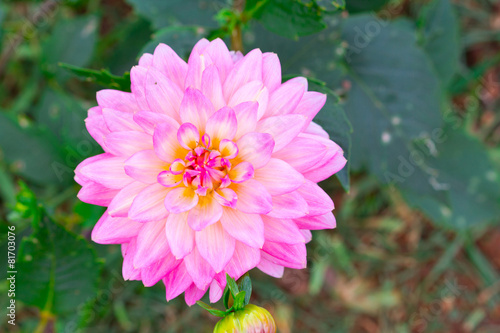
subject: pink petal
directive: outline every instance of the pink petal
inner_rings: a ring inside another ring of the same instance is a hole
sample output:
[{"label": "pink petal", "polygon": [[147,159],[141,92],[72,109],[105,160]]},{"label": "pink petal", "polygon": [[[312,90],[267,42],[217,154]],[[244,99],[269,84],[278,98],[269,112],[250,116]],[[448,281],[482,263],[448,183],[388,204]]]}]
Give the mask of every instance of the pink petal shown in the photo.
[{"label": "pink petal", "polygon": [[235,249],[235,239],[226,232],[220,223],[216,223],[208,226],[195,234],[196,246],[201,255],[212,267],[215,271],[216,274],[222,271],[232,257]]},{"label": "pink petal", "polygon": [[260,215],[243,213],[235,209],[228,208],[224,208],[224,211],[220,221],[225,230],[236,239],[246,244],[251,247],[258,248],[262,248],[264,241],[264,226]]},{"label": "pink petal", "polygon": [[219,38],[218,38],[210,42],[203,51],[203,54],[208,54],[210,58],[214,64],[217,68],[220,74],[221,82],[224,82],[228,74],[233,68],[233,62],[229,51],[227,47],[223,41]]},{"label": "pink petal", "polygon": [[310,242],[312,239],[312,234],[310,230],[301,229],[300,231],[303,237],[306,244]]},{"label": "pink petal", "polygon": [[278,151],[283,148],[293,140],[300,132],[308,119],[304,115],[289,114],[288,115],[276,116],[266,118],[258,122],[256,131],[263,133],[267,133],[271,134],[275,142],[274,151]]},{"label": "pink petal", "polygon": [[200,133],[197,127],[190,123],[184,123],[179,127],[177,134],[177,139],[181,146],[188,150],[195,149],[199,145],[200,141]]},{"label": "pink petal", "polygon": [[257,124],[257,114],[259,105],[258,102],[244,102],[233,107],[236,115],[238,127],[235,137],[237,139],[247,133],[254,132],[256,128]]},{"label": "pink petal", "polygon": [[261,183],[271,195],[279,195],[291,192],[303,185],[305,180],[301,173],[298,172],[287,163],[279,159],[271,158],[269,162],[262,168],[255,171],[255,179]]},{"label": "pink petal", "polygon": [[222,207],[212,196],[199,196],[198,204],[189,211],[188,219],[188,223],[190,227],[194,230],[198,231],[202,230],[215,223],[219,220],[223,212]]},{"label": "pink petal", "polygon": [[216,281],[213,281],[210,286],[209,297],[211,303],[215,303],[219,301],[223,294],[223,290]]},{"label": "pink petal", "polygon": [[272,196],[273,209],[268,215],[272,217],[279,218],[287,218],[285,219],[303,217],[309,213],[308,205],[304,198],[296,192],[293,192],[278,196]]},{"label": "pink petal", "polygon": [[133,66],[130,72],[131,84],[131,90],[138,106],[139,110],[148,110],[150,109],[146,99],[146,92],[145,87],[147,74],[148,72],[148,68],[139,66]]},{"label": "pink petal", "polygon": [[122,217],[115,218],[111,217],[106,211],[99,220],[92,230],[91,239],[95,242],[101,244],[117,244],[129,242],[131,239],[136,237],[143,225],[127,218],[120,218]]},{"label": "pink petal", "polygon": [[271,116],[284,115],[292,113],[295,109],[301,100],[303,95],[307,88],[307,79],[299,77],[288,81],[283,84],[270,95],[268,106],[267,104],[266,116]]},{"label": "pink petal", "polygon": [[306,249],[305,243],[295,244],[293,245],[280,243],[270,242],[266,241],[262,249],[261,256],[275,264],[297,269],[302,269],[307,266]]},{"label": "pink petal", "polygon": [[313,119],[325,104],[327,98],[326,94],[319,93],[313,91],[309,92],[305,92],[300,102],[292,113],[306,115],[308,119],[311,122]]},{"label": "pink petal", "polygon": [[199,90],[192,88],[188,88],[185,93],[180,106],[180,118],[183,123],[190,123],[196,126],[199,130],[203,130],[209,117],[215,112],[214,108],[212,104]]},{"label": "pink petal", "polygon": [[133,180],[124,172],[124,163],[125,157],[113,157],[109,154],[102,154],[96,156],[103,156],[104,158],[97,160],[82,167],[80,171],[83,176],[108,188],[113,189],[120,189],[130,184]]},{"label": "pink petal", "polygon": [[334,216],[332,212],[323,215],[317,216],[308,216],[300,218],[294,219],[294,223],[295,222],[299,228],[304,229],[315,230],[328,229],[332,229],[336,227],[336,221]]},{"label": "pink petal", "polygon": [[166,290],[166,298],[168,302],[183,293],[193,282],[191,277],[187,271],[185,263],[181,263],[177,268],[172,270],[163,280]]},{"label": "pink petal", "polygon": [[177,259],[181,259],[190,253],[191,253],[194,247],[194,232],[187,223],[187,213],[183,213],[179,214],[169,214],[166,225],[165,230],[169,245],[172,253]]},{"label": "pink petal", "polygon": [[219,152],[221,153],[221,157],[224,157],[228,159],[232,159],[236,157],[237,156],[239,151],[237,145],[232,141],[226,139],[222,139],[219,145]]},{"label": "pink petal", "polygon": [[305,200],[307,202],[309,209],[309,215],[312,216],[323,215],[331,212],[334,208],[334,204],[332,200],[328,194],[320,187],[315,183],[311,181],[307,180],[305,182],[297,191]]},{"label": "pink petal", "polygon": [[239,183],[241,183],[250,179],[254,176],[254,170],[252,164],[248,162],[242,162],[231,168],[230,172],[228,174],[232,182]]},{"label": "pink petal", "polygon": [[269,93],[267,89],[260,80],[255,80],[257,81],[252,81],[239,88],[232,96],[228,102],[228,106],[233,107],[239,104],[246,102],[258,102],[257,119],[260,119],[265,113],[268,107]]},{"label": "pink petal", "polygon": [[273,277],[278,278],[282,278],[283,276],[284,271],[284,267],[281,265],[276,264],[266,259],[261,257],[260,263],[259,263],[257,267],[263,272]]},{"label": "pink petal", "polygon": [[138,235],[136,242],[136,252],[133,263],[135,268],[143,268],[151,265],[168,255],[170,251],[165,231],[165,226],[166,220],[159,220],[161,221],[144,223]]},{"label": "pink petal", "polygon": [[306,128],[306,129],[304,132],[304,133],[319,136],[324,138],[329,139],[329,136],[327,132],[319,125],[313,122],[311,122]]},{"label": "pink petal", "polygon": [[157,182],[166,187],[174,187],[178,185],[182,182],[183,176],[183,174],[175,174],[168,170],[167,170],[160,172],[157,177]]},{"label": "pink petal", "polygon": [[322,160],[325,155],[327,150],[326,146],[317,140],[306,137],[302,137],[301,133],[295,138],[289,144],[279,151],[275,152],[272,156],[286,162],[299,172],[303,172],[317,165]]},{"label": "pink petal", "polygon": [[256,80],[262,80],[262,53],[259,49],[255,49],[250,52],[234,66],[234,69],[230,72],[223,85],[223,90],[226,100],[229,100],[237,89],[242,86],[251,81]]},{"label": "pink petal", "polygon": [[140,109],[136,102],[135,96],[131,93],[115,90],[109,89],[105,89],[97,92],[96,97],[98,104],[103,108],[109,108],[120,111],[133,113],[139,111]]},{"label": "pink petal", "polygon": [[100,184],[93,182],[88,182],[81,188],[77,196],[81,201],[91,204],[101,206],[108,206],[112,200],[119,191],[115,189],[110,189],[105,187]]},{"label": "pink petal", "polygon": [[178,112],[183,95],[181,90],[178,86],[165,76],[156,70],[150,68],[147,74],[145,84],[146,97],[150,110],[156,112],[165,114],[178,121],[180,119]]},{"label": "pink petal", "polygon": [[153,55],[149,53],[144,53],[140,58],[138,62],[139,66],[144,67],[148,67],[152,65],[153,61]]},{"label": "pink petal", "polygon": [[120,132],[113,132],[108,135],[105,140],[108,151],[113,154],[119,156],[125,156],[129,157],[139,151],[153,148],[153,144],[151,135],[143,132],[133,131],[122,131]]},{"label": "pink petal", "polygon": [[222,90],[222,84],[219,75],[219,71],[215,65],[211,65],[203,71],[201,82],[201,90],[203,94],[211,101],[216,111],[227,105],[223,95]]},{"label": "pink petal", "polygon": [[219,188],[213,192],[214,198],[214,199],[218,201],[220,205],[232,208],[236,208],[237,197],[236,193],[232,190],[228,188]]},{"label": "pink petal", "polygon": [[225,270],[229,275],[235,279],[238,279],[246,273],[258,265],[260,260],[260,253],[261,251],[257,248],[251,247],[237,240],[236,243],[233,256],[225,268]]},{"label": "pink petal", "polygon": [[185,61],[180,58],[169,46],[162,43],[160,43],[156,48],[154,52],[153,62],[153,66],[159,70],[168,78],[177,85],[180,89],[184,89],[184,84],[185,78],[187,74],[188,67]]},{"label": "pink petal", "polygon": [[[100,107],[96,107],[89,110],[89,117],[85,118],[85,123],[87,130],[94,140],[107,152],[107,148],[105,142],[105,138],[110,132],[109,128],[107,127],[102,114]],[[91,116],[91,110],[98,112],[92,112]]]},{"label": "pink petal", "polygon": [[263,53],[263,65],[262,80],[263,82],[270,92],[272,92],[278,88],[281,84],[282,80],[281,79],[281,67],[280,62],[278,56],[274,53]]},{"label": "pink petal", "polygon": [[206,290],[206,289],[212,281],[215,274],[214,270],[211,266],[200,254],[196,246],[189,255],[184,258],[185,265],[187,270],[196,286],[200,289]]},{"label": "pink petal", "polygon": [[327,152],[322,160],[319,165],[310,169],[304,173],[305,178],[310,180],[314,182],[319,182],[324,180],[330,177],[342,169],[346,165],[347,161],[343,155],[343,151],[338,151],[332,155]]},{"label": "pink petal", "polygon": [[138,131],[142,132],[142,128],[134,121],[134,113],[119,111],[107,108],[103,108],[102,112],[105,122],[110,131],[114,132],[121,131]]},{"label": "pink petal", "polygon": [[185,292],[185,300],[187,305],[190,306],[194,305],[197,301],[201,299],[206,292],[206,290],[202,290],[197,288],[195,284],[193,283]]},{"label": "pink petal", "polygon": [[238,157],[241,160],[249,162],[253,165],[254,169],[260,168],[267,164],[271,157],[272,152],[275,144],[272,135],[265,133],[248,133],[241,137],[237,142],[237,146],[239,150]]},{"label": "pink petal", "polygon": [[198,196],[192,188],[181,187],[175,188],[170,191],[165,198],[164,204],[167,210],[172,213],[179,213],[187,211],[191,209],[197,205],[199,200]]},{"label": "pink petal", "polygon": [[213,146],[217,147],[219,143],[222,139],[232,140],[236,134],[237,128],[237,122],[235,112],[231,108],[225,107],[218,111],[213,114],[208,120],[206,126],[206,132],[210,137],[212,141]]},{"label": "pink petal", "polygon": [[303,235],[301,233],[299,229],[293,221],[288,219],[278,219],[263,215],[262,219],[264,223],[264,233],[266,241],[289,244],[293,244],[304,243]]},{"label": "pink petal", "polygon": [[98,161],[109,159],[111,157],[113,157],[113,155],[105,153],[101,154],[90,157],[84,160],[80,163],[77,166],[75,170],[75,181],[77,181],[82,186],[89,183],[90,183],[94,182],[89,178],[82,174],[81,170],[85,167]]},{"label": "pink petal", "polygon": [[152,135],[154,133],[156,126],[162,123],[167,123],[171,125],[171,127],[178,128],[180,124],[176,120],[166,114],[148,111],[141,111],[136,113],[135,113],[133,117],[135,122],[147,133]]},{"label": "pink petal", "polygon": [[122,252],[124,258],[122,268],[122,273],[124,280],[141,280],[141,269],[136,269],[133,265],[133,258],[135,257],[136,249],[136,243],[135,239],[132,239],[125,249],[122,244]]},{"label": "pink petal", "polygon": [[129,210],[129,217],[134,220],[141,222],[157,221],[166,218],[168,214],[163,203],[166,196],[169,193],[170,189],[166,188],[160,184],[153,184],[148,186],[144,189],[135,197]]},{"label": "pink petal", "polygon": [[177,138],[177,130],[179,129],[170,123],[162,123],[157,126],[154,133],[153,138],[153,143],[155,152],[158,157],[164,161],[171,163],[178,158],[184,158],[187,152],[179,144]]},{"label": "pink petal", "polygon": [[233,182],[230,187],[237,194],[238,200],[236,204],[236,208],[241,211],[250,214],[267,214],[272,210],[273,204],[271,196],[262,184],[255,180],[251,179],[239,184]]},{"label": "pink petal", "polygon": [[194,48],[192,51],[188,60],[188,69],[184,86],[186,90],[190,88],[196,89],[200,89],[201,87],[202,73],[203,75],[204,70],[212,65],[212,60],[208,54],[202,54],[202,50]]},{"label": "pink petal", "polygon": [[157,182],[157,178],[159,173],[168,168],[168,163],[163,161],[158,158],[153,150],[144,150],[136,153],[126,160],[124,168],[127,175],[141,182],[145,183],[152,184]]},{"label": "pink petal", "polygon": [[140,191],[141,191],[148,185],[138,182],[133,182],[126,186],[121,190],[118,193],[113,199],[109,205],[108,210],[108,214],[114,217],[127,217],[129,209],[134,199]]},{"label": "pink petal", "polygon": [[141,278],[143,282],[144,286],[149,287],[154,285],[168,274],[175,269],[181,264],[182,260],[176,260],[174,256],[170,252],[167,255],[158,261],[151,265],[142,269],[141,270]]}]

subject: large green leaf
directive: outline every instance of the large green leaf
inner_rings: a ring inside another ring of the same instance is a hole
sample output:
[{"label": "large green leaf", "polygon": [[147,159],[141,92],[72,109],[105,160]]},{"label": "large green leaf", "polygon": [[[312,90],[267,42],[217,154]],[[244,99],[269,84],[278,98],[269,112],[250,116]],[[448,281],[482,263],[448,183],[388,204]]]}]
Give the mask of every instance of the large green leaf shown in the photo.
[{"label": "large green leaf", "polygon": [[[18,272],[16,293],[19,300],[29,305],[35,306],[46,312],[54,314],[62,314],[72,312],[85,302],[95,297],[97,290],[97,281],[100,270],[100,265],[97,260],[96,253],[86,240],[79,236],[72,234],[56,223],[48,216],[42,207],[35,207],[33,222],[33,234],[22,241],[19,251],[16,267]],[[32,196],[30,192],[20,194],[23,196]]]},{"label": "large green leaf", "polygon": [[301,36],[309,35],[323,30],[326,26],[322,20],[321,10],[319,8],[305,4],[298,0],[247,0],[246,10],[254,18],[260,21],[264,26],[268,30],[279,35],[292,39],[296,39]]},{"label": "large green leaf", "polygon": [[45,70],[51,73],[56,73],[61,78],[67,77],[67,73],[58,67],[59,62],[68,63],[75,66],[83,67],[90,61],[93,54],[97,36],[99,24],[98,17],[94,15],[80,16],[75,18],[60,20],[54,27],[48,39],[45,40],[42,45],[42,60],[45,66]]},{"label": "large green leaf", "polygon": [[459,23],[453,7],[449,0],[435,0],[423,8],[419,20],[419,24],[423,39],[423,47],[432,61],[437,72],[445,85],[449,83],[451,79],[456,72],[458,67],[460,52],[459,27]]},{"label": "large green leaf", "polygon": [[457,229],[463,229],[471,227],[477,224],[489,222],[500,216],[500,167],[492,162],[486,147],[478,140],[474,138],[461,129],[454,129],[448,126],[444,132],[440,141],[436,145],[436,149],[439,153],[425,159],[425,166],[433,171],[433,183],[446,191],[449,201],[447,206],[434,196],[420,195],[410,190],[403,191],[408,203],[421,209],[436,222]]},{"label": "large green leaf", "polygon": [[380,9],[390,1],[391,0],[346,0],[346,8],[349,12],[354,13],[362,12],[375,11]]},{"label": "large green leaf", "polygon": [[126,0],[129,4],[133,6],[136,12],[143,16],[151,21],[156,29],[159,29],[167,26],[184,24],[187,25],[196,25],[208,27],[217,27],[217,23],[214,18],[218,10],[224,6],[227,2],[220,0],[134,0]]},{"label": "large green leaf", "polygon": [[[401,161],[410,157],[409,147],[416,138],[432,140],[435,131],[441,128],[442,122],[440,113],[441,99],[439,80],[434,73],[432,66],[424,51],[417,46],[416,33],[408,27],[406,22],[396,23],[383,22],[370,15],[352,16],[345,21],[342,36],[349,45],[346,56],[350,80],[352,85],[345,108],[354,130],[351,158],[351,168],[356,169],[366,167],[383,182],[390,183],[396,181],[401,185],[405,185],[413,181],[420,182],[419,172],[402,172]],[[368,27],[376,25],[378,32],[370,34]]]}]

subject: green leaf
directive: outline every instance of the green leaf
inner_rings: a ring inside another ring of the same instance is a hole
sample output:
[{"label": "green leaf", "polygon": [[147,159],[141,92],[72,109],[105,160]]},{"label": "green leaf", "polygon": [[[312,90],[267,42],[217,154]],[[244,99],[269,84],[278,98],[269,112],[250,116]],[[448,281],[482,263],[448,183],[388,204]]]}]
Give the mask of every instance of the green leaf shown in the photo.
[{"label": "green leaf", "polygon": [[46,71],[55,74],[60,78],[65,78],[64,73],[57,71],[59,62],[69,63],[75,66],[81,67],[86,65],[90,61],[93,54],[96,41],[99,24],[98,17],[94,15],[89,15],[68,19],[60,20],[54,27],[49,38],[42,43],[42,60],[45,66]]},{"label": "green leaf", "polygon": [[[422,192],[435,192],[430,185],[422,182],[422,172],[413,166],[409,173],[400,165],[410,157],[410,147],[413,141],[418,138],[428,139],[433,137],[442,125],[440,84],[426,55],[417,45],[415,30],[408,28],[408,21],[393,23],[382,21],[375,17],[367,15],[353,16],[345,21],[342,36],[349,46],[346,55],[348,70],[348,77],[352,84],[345,106],[346,113],[354,129],[352,137],[351,167],[356,170],[366,167],[384,183],[396,183],[400,186],[407,186],[414,183],[423,185]],[[367,27],[376,24],[379,34],[371,34]]]},{"label": "green leaf", "polygon": [[423,47],[432,61],[435,69],[439,75],[443,83],[447,86],[458,68],[460,52],[459,21],[453,7],[449,0],[435,0],[424,7],[420,14],[419,21],[419,26],[422,34],[423,42]]},{"label": "green leaf", "polygon": [[225,308],[228,309],[230,308],[229,304],[230,296],[231,298],[231,293],[228,287],[226,286],[225,290],[224,288],[223,299],[223,303]]},{"label": "green leaf", "polygon": [[246,293],[245,291],[239,291],[241,292],[237,293],[234,299],[234,304],[233,306],[235,311],[239,310],[244,308],[245,305]]},{"label": "green leaf", "polygon": [[323,9],[327,11],[335,11],[341,9],[345,9],[346,5],[346,1],[344,0],[314,0],[315,3]]},{"label": "green leaf", "polygon": [[184,26],[180,27],[175,26],[162,29],[156,32],[153,36],[153,40],[148,43],[140,52],[139,56],[145,53],[153,53],[159,43],[164,43],[168,45],[182,58],[187,59],[193,47],[204,34],[205,30],[197,26]]},{"label": "green leaf", "polygon": [[216,28],[217,24],[214,18],[221,5],[220,1],[216,0],[195,0],[187,2],[184,0],[126,0],[129,4],[133,6],[136,12],[143,16],[151,21],[156,29],[174,25],[197,25]]},{"label": "green leaf", "polygon": [[197,301],[196,303],[201,307],[206,310],[210,313],[215,316],[221,317],[225,317],[226,313],[225,311],[222,311],[215,308],[201,301]]},{"label": "green leaf", "polygon": [[245,11],[247,15],[256,19],[262,23],[265,28],[274,33],[292,39],[298,39],[298,37],[313,34],[323,30],[326,26],[322,20],[321,9],[317,7],[305,4],[298,0],[248,0]]},{"label": "green leaf", "polygon": [[230,291],[234,299],[239,292],[239,290],[238,286],[233,278],[230,277],[229,274],[226,273],[227,287]]},{"label": "green leaf", "polygon": [[241,278],[240,279],[238,285],[240,290],[245,292],[245,297],[243,306],[245,306],[249,304],[252,292],[252,283],[249,275],[247,273]]},{"label": "green leaf", "polygon": [[39,208],[39,217],[35,216],[33,220],[33,234],[23,240],[19,249],[18,260],[16,267],[18,272],[17,279],[17,298],[26,304],[35,306],[44,311],[53,314],[62,314],[74,311],[82,304],[95,296],[97,292],[97,282],[100,270],[100,266],[95,252],[86,240],[79,236],[73,234],[54,222],[46,213],[43,208]]},{"label": "green leaf", "polygon": [[365,0],[347,0],[346,3],[346,8],[349,12],[354,13],[374,11],[376,11],[380,9],[387,4],[391,0],[371,0],[369,1]]},{"label": "green leaf", "polygon": [[96,70],[83,68],[64,63],[59,63],[59,66],[67,70],[73,74],[81,79],[86,81],[95,83],[107,88],[115,89],[123,91],[130,91],[131,89],[130,73],[126,73],[122,76],[118,76],[111,74],[107,69]]}]

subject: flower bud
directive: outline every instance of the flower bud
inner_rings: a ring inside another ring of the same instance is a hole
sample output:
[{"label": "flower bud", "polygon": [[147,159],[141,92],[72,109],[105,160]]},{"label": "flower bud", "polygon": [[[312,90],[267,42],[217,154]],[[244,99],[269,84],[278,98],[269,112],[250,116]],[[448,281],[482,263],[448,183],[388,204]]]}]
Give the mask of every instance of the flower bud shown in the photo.
[{"label": "flower bud", "polygon": [[214,333],[276,333],[276,325],[274,320],[270,313],[265,309],[252,304],[248,304],[241,310],[229,314],[218,322],[214,329]]}]

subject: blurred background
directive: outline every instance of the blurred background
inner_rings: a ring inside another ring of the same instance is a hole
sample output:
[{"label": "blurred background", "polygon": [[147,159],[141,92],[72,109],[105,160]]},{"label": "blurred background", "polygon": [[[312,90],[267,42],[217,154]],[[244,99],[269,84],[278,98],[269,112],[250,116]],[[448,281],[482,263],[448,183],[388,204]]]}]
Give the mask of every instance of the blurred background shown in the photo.
[{"label": "blurred background", "polygon": [[[279,54],[285,79],[298,75],[307,76],[311,88],[329,94],[328,102],[316,119],[344,149],[349,162],[342,172],[321,184],[336,202],[337,229],[316,232],[308,248],[308,270],[286,270],[283,279],[273,279],[255,270],[251,272],[254,285],[253,302],[272,311],[280,332],[500,332],[500,3],[495,0],[249,0],[245,1],[215,0],[2,0],[0,4],[0,249],[0,305],[2,309],[1,332],[211,332],[217,319],[198,307],[188,308],[181,297],[167,304],[163,285],[147,288],[137,281],[123,281],[121,274],[122,257],[118,246],[103,246],[90,242],[90,231],[105,209],[80,202],[76,197],[79,187],[73,180],[73,170],[80,161],[101,151],[85,129],[86,110],[96,104],[95,91],[107,87],[129,90],[128,72],[142,53],[151,52],[159,42],[167,43],[185,59],[199,38],[222,38],[232,47],[246,51],[257,48]],[[16,326],[11,326],[3,313],[9,304],[8,259],[16,253]],[[7,242],[15,225],[15,251]]]}]

